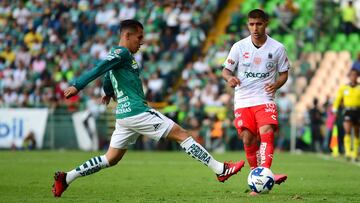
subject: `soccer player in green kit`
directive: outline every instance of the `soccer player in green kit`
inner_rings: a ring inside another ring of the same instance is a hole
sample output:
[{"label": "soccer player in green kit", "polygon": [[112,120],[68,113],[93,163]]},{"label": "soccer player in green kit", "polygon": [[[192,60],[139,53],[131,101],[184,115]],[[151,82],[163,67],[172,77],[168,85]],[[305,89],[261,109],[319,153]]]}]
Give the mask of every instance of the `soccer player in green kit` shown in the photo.
[{"label": "soccer player in green kit", "polygon": [[189,135],[189,133],[173,121],[154,109],[150,108],[145,100],[142,83],[139,77],[140,73],[139,66],[132,55],[138,51],[143,42],[144,33],[142,24],[135,20],[123,20],[120,26],[120,40],[119,45],[112,48],[109,53],[106,60],[99,63],[96,67],[80,76],[73,84],[64,91],[65,98],[69,98],[75,95],[89,83],[105,73],[104,85],[103,86],[105,94],[102,98],[103,103],[108,104],[111,98],[115,97],[117,101],[116,116],[116,127],[112,135],[109,148],[106,154],[94,157],[88,160],[76,168],[68,172],[64,172],[60,171],[56,172],[54,177],[55,181],[52,190],[55,197],[60,197],[67,188],[69,184],[77,178],[95,173],[104,168],[116,165],[122,158],[126,152],[128,145],[133,144],[140,134],[146,136],[157,141],[162,138],[176,141],[184,150],[189,155],[212,169],[217,176],[218,181],[223,182],[236,173],[244,166],[244,161],[240,161],[235,163],[226,162],[222,163],[216,160],[199,144]]}]

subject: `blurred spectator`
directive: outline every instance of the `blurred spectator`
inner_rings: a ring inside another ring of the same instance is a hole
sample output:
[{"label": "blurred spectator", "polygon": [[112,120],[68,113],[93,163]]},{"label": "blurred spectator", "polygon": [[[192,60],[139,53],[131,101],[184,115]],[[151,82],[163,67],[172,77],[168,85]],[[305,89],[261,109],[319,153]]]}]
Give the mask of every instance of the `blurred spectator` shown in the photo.
[{"label": "blurred spectator", "polygon": [[318,105],[318,100],[316,97],[313,101],[313,105],[311,109],[309,111],[310,127],[311,131],[312,143],[311,141],[312,146],[312,150],[316,152],[320,152],[322,151],[321,149],[323,141],[323,137],[321,132],[322,118],[322,113]]},{"label": "blurred spectator", "polygon": [[348,35],[349,34],[357,31],[356,24],[357,21],[356,10],[354,6],[352,1],[348,1],[348,4],[341,9],[342,20],[343,24],[343,29],[344,33]]},{"label": "blurred spectator", "polygon": [[237,130],[233,124],[230,119],[226,118],[224,122],[225,138],[226,146],[228,150],[241,150],[243,149],[243,145],[241,140],[239,139],[238,135]]},{"label": "blurred spectator", "polygon": [[179,32],[179,15],[181,10],[180,9],[177,5],[175,1],[172,2],[168,4],[170,5],[166,7],[164,13],[164,18],[166,21],[166,25],[171,31],[173,35],[177,35]]},{"label": "blurred spectator", "polygon": [[304,38],[305,42],[315,43],[316,36],[315,29],[313,21],[309,21],[307,25],[304,29]]},{"label": "blurred spectator", "polygon": [[237,7],[232,13],[231,15],[231,19],[229,25],[227,27],[227,33],[237,33],[241,31],[241,27],[243,23],[244,25],[244,15],[241,13],[240,8],[241,7]]},{"label": "blurred spectator", "polygon": [[47,65],[45,60],[39,55],[37,55],[36,57],[35,55],[33,62],[32,60],[31,68],[34,73],[39,75],[44,72],[45,68],[46,70],[46,65]]},{"label": "blurred spectator", "polygon": [[193,65],[193,69],[194,69],[196,73],[202,74],[207,72],[210,71],[210,68],[207,62],[206,63],[203,55],[200,55],[196,61],[195,61]]},{"label": "blurred spectator", "polygon": [[157,72],[154,72],[150,77],[147,86],[149,91],[147,96],[150,101],[158,101],[156,102],[162,101],[162,89],[164,86],[164,81],[159,77],[160,75],[158,70]]},{"label": "blurred spectator", "polygon": [[36,142],[35,135],[33,131],[30,131],[25,137],[23,143],[23,148],[29,150],[31,150],[36,149]]},{"label": "blurred spectator", "polygon": [[17,51],[15,61],[15,65],[18,66],[21,62],[24,66],[29,67],[31,60],[32,57],[28,50],[29,49],[25,46],[23,45],[21,46],[19,51]]},{"label": "blurred spectator", "polygon": [[288,149],[290,142],[290,118],[293,105],[293,104],[289,98],[284,91],[280,91],[279,98],[277,98],[278,113],[279,125],[276,149],[277,150],[281,151],[285,149]]},{"label": "blurred spectator", "polygon": [[180,28],[181,30],[185,30],[189,28],[190,28],[191,25],[192,13],[189,6],[183,6],[179,15],[178,19],[180,24]]},{"label": "blurred spectator", "polygon": [[18,68],[16,68],[13,72],[13,74],[14,82],[19,83],[19,87],[25,84],[26,80],[27,72],[28,67],[27,69],[24,64],[21,61],[18,66]]},{"label": "blurred spectator", "polygon": [[299,10],[298,5],[292,0],[286,0],[284,4],[282,4],[278,3],[274,12],[275,17],[278,17],[280,20],[280,29],[281,27],[280,33],[287,32],[291,32],[292,26],[294,19],[297,15]]},{"label": "blurred spectator", "polygon": [[135,17],[136,13],[136,9],[134,5],[134,0],[125,0],[123,5],[121,7],[119,13],[119,20],[122,21],[128,19],[133,19]]},{"label": "blurred spectator", "polygon": [[6,62],[7,65],[11,65],[15,60],[16,54],[15,56],[15,52],[12,49],[11,45],[9,43],[1,53],[0,51],[0,57],[4,58]]},{"label": "blurred spectator", "polygon": [[26,34],[25,34],[24,38],[24,42],[28,48],[30,48],[34,46],[34,44],[41,43],[43,40],[43,38],[40,33],[36,32],[36,31],[35,27],[31,28],[30,31]]},{"label": "blurred spectator", "polygon": [[180,29],[180,33],[176,36],[176,41],[178,44],[178,48],[181,50],[185,49],[188,45],[188,44],[190,37],[189,33],[184,30],[186,29]]},{"label": "blurred spectator", "polygon": [[360,74],[360,53],[359,51],[357,58],[354,62],[352,66],[352,69],[355,69],[358,73],[359,76]]},{"label": "blurred spectator", "polygon": [[216,115],[213,119],[211,127],[210,136],[211,134],[211,150],[218,153],[221,153],[225,151],[224,138],[224,131],[225,131],[223,122],[224,121],[220,120]]},{"label": "blurred spectator", "polygon": [[323,144],[323,148],[324,152],[328,152],[327,153],[331,151],[330,146],[331,139],[333,131],[333,128],[336,120],[336,116],[332,109],[332,103],[330,100],[327,104],[326,109],[326,133]]},{"label": "blurred spectator", "polygon": [[16,23],[20,26],[24,27],[27,24],[28,20],[28,19],[31,15],[30,11],[25,7],[24,6],[24,2],[22,1],[18,1],[18,4],[13,11],[12,16],[15,20],[16,18]]}]

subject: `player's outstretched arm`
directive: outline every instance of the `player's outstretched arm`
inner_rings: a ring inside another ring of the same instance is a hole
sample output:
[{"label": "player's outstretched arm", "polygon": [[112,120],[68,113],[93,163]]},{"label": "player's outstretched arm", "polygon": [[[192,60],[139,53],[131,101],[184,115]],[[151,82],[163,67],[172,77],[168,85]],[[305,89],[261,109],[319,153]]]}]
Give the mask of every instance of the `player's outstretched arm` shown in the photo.
[{"label": "player's outstretched arm", "polygon": [[70,98],[70,97],[74,96],[79,92],[77,88],[73,86],[71,86],[67,88],[64,90],[64,95],[66,99]]}]

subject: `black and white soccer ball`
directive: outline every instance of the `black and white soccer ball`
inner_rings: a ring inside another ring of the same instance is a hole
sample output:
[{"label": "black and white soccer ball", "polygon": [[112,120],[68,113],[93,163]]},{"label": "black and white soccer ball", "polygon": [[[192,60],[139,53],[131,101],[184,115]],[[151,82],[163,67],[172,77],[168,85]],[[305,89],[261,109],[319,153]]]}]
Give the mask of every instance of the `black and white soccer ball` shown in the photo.
[{"label": "black and white soccer ball", "polygon": [[269,168],[261,167],[257,167],[250,172],[248,176],[248,184],[251,190],[257,193],[266,193],[270,191],[273,187],[275,182],[274,180],[274,176],[272,172]]}]

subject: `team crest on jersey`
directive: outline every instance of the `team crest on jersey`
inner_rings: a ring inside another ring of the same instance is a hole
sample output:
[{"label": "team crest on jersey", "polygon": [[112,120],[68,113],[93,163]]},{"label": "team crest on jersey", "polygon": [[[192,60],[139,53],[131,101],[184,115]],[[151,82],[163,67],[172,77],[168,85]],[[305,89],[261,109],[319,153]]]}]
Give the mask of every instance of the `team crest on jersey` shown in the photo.
[{"label": "team crest on jersey", "polygon": [[254,59],[254,63],[257,65],[259,65],[261,62],[262,61],[260,57],[255,57]]},{"label": "team crest on jersey", "polygon": [[249,59],[249,52],[245,52],[243,55],[243,58],[247,59],[248,57]]},{"label": "team crest on jersey", "polygon": [[121,49],[115,49],[114,52],[117,56],[118,55],[121,53]]},{"label": "team crest on jersey", "polygon": [[134,69],[138,69],[139,67],[136,61],[134,60],[132,60],[132,68]]},{"label": "team crest on jersey", "polygon": [[235,126],[239,127],[242,127],[243,125],[243,120],[238,120],[236,124],[238,124]]},{"label": "team crest on jersey", "polygon": [[115,58],[118,57],[116,58],[120,58],[119,54],[121,53],[121,49],[116,49],[112,51],[109,51],[109,52],[106,59],[109,61],[110,61]]},{"label": "team crest on jersey", "polygon": [[266,63],[266,66],[267,70],[270,70],[274,68],[275,66],[274,62],[270,61]]},{"label": "team crest on jersey", "polygon": [[235,61],[231,59],[228,59],[227,62],[232,65],[236,64],[235,63]]}]

